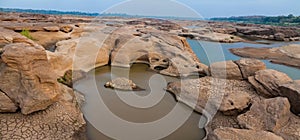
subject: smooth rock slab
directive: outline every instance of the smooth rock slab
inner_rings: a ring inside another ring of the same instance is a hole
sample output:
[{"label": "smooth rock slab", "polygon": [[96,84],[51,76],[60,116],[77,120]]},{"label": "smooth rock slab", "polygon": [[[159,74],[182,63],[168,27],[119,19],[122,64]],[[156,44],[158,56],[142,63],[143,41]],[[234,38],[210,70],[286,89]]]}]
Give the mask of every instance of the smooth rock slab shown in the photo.
[{"label": "smooth rock slab", "polygon": [[287,98],[277,97],[278,98],[273,98],[264,100],[260,102],[254,102],[249,111],[244,114],[239,115],[238,118],[239,124],[245,128],[253,130],[261,130],[274,132],[274,131],[278,130],[287,124],[289,120],[291,114],[290,111],[290,106],[289,102]]},{"label": "smooth rock slab", "polygon": [[257,71],[266,69],[266,65],[261,61],[257,59],[241,58],[243,59],[241,59],[237,61],[234,62],[239,66],[239,67],[243,76],[244,79],[246,79],[251,76],[254,76]]},{"label": "smooth rock slab", "polygon": [[43,47],[37,46],[32,47],[22,43],[20,44],[14,44],[8,45],[4,48],[4,52],[1,56],[3,62],[0,67],[0,89],[5,92],[8,97],[18,104],[23,114],[29,114],[36,111],[43,110],[55,102],[61,90],[58,85],[56,77],[52,68],[48,61],[46,53]]},{"label": "smooth rock slab", "polygon": [[217,62],[210,65],[209,70],[212,77],[226,79],[234,79],[239,80],[243,79],[241,72],[237,64],[236,64],[232,61],[225,61],[223,62]]},{"label": "smooth rock slab", "polygon": [[255,94],[255,91],[251,87],[251,85],[244,81],[234,80],[219,79],[210,77],[202,77],[204,78],[188,80],[184,80],[177,82],[172,82],[168,84],[167,89],[170,92],[176,95],[177,100],[182,102],[188,105],[196,110],[201,113],[208,103],[210,105],[212,110],[218,110],[222,112],[227,115],[232,115],[242,111],[250,105],[251,99],[251,94]]},{"label": "smooth rock slab", "polygon": [[279,86],[285,84],[293,82],[293,80],[286,74],[275,70],[269,69],[265,70],[263,70],[256,72],[254,77],[256,81],[264,87],[266,91],[267,91],[274,97],[280,96],[280,93]]}]

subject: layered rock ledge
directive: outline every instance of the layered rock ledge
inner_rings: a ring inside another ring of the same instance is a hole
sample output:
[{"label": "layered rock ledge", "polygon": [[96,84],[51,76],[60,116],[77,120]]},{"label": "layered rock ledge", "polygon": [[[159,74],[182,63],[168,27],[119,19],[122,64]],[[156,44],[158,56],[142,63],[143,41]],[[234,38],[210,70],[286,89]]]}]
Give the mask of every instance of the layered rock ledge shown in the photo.
[{"label": "layered rock ledge", "polygon": [[293,45],[284,46],[276,48],[251,48],[253,47],[236,48],[230,49],[231,52],[236,55],[243,57],[251,58],[262,59],[270,60],[272,63],[281,64],[298,68],[300,68],[300,55],[299,57],[300,51],[300,45],[296,44],[291,44]]}]

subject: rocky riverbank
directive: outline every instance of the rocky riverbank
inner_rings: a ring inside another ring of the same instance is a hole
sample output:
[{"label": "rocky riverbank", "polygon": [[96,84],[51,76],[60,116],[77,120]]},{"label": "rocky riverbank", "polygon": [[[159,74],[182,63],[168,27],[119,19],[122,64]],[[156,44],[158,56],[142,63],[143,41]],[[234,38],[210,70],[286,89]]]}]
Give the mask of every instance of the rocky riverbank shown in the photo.
[{"label": "rocky riverbank", "polygon": [[[191,105],[196,102],[195,110],[205,115],[211,120],[206,127],[208,139],[251,139],[258,134],[267,139],[299,139],[299,111],[298,107],[299,93],[299,81],[293,81],[285,74],[272,70],[266,70],[264,63],[258,60],[244,59],[237,61],[218,62],[209,67],[201,63],[193,52],[186,39],[192,31],[182,28],[183,21],[173,22],[157,19],[147,19],[98,17],[100,18],[66,16],[44,15],[21,13],[0,13],[0,46],[1,50],[0,69],[0,139],[86,139],[85,132],[86,123],[80,110],[83,99],[82,95],[72,89],[72,84],[85,73],[97,67],[108,65],[123,67],[129,67],[135,63],[143,63],[148,65],[149,69],[161,74],[176,77],[187,77],[193,75],[197,75],[204,78],[194,79],[187,79],[180,82],[170,83],[166,89],[176,95],[178,101]],[[210,38],[211,41],[231,40],[227,42],[245,41],[236,34],[242,31],[234,27],[223,29],[223,27],[217,28],[221,23],[211,22],[214,28],[213,32],[218,33],[222,38],[213,39],[211,34],[203,32],[204,37],[200,39]],[[211,109],[218,109],[217,114],[210,117],[211,110],[205,110],[205,104],[210,104]],[[124,86],[129,86],[131,91],[134,84],[130,82]],[[295,38],[299,35],[295,34],[283,38]],[[283,49],[282,53],[293,52],[288,49]],[[271,28],[277,31],[284,34],[283,30]],[[266,33],[260,32],[259,37]],[[297,52],[292,56],[297,58]],[[198,92],[195,88],[201,88]],[[259,27],[265,29],[264,25]]]},{"label": "rocky riverbank", "polygon": [[294,44],[292,45],[284,46],[276,48],[250,48],[252,47],[238,48],[230,49],[230,51],[234,54],[242,57],[253,58],[270,60],[273,63],[281,64],[298,68],[300,68],[300,55],[299,57],[300,51],[300,45],[298,44]]},{"label": "rocky riverbank", "polygon": [[[299,91],[300,87],[299,83],[290,79],[286,74],[273,70],[267,69],[263,63],[258,60],[252,59],[243,59],[235,62],[230,61],[224,62],[218,62],[218,68],[213,63],[209,69],[214,72],[210,76],[198,79],[186,80],[179,82],[173,82],[168,84],[167,90],[175,95],[178,101],[182,102],[192,107],[197,111],[204,114],[210,121],[205,128],[207,132],[207,139],[215,139],[219,140],[226,139],[241,139],[252,140],[258,137],[265,139],[300,139],[299,130],[300,117],[298,116],[300,112],[297,108],[300,95]],[[252,66],[257,63],[256,67]],[[221,72],[222,76],[220,77]]]},{"label": "rocky riverbank", "polygon": [[238,23],[223,22],[205,21],[173,21],[180,25],[188,28],[184,32],[179,35],[183,36],[188,37],[192,39],[212,41],[227,43],[242,42],[253,42],[253,40],[261,40],[284,41],[300,41],[300,27],[287,27],[275,26],[265,25]]}]

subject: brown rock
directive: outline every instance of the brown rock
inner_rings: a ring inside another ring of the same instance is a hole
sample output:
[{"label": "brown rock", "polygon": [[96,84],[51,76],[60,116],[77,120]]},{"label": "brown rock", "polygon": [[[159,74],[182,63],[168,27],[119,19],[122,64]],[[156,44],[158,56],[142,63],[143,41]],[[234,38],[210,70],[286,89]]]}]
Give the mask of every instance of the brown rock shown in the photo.
[{"label": "brown rock", "polygon": [[238,120],[240,125],[248,129],[255,130],[262,130],[274,132],[280,129],[288,123],[291,114],[290,111],[290,105],[287,98],[277,97],[278,98],[273,98],[264,100],[261,102],[254,102],[249,111],[246,113],[238,116]]},{"label": "brown rock", "polygon": [[286,84],[280,86],[280,96],[285,97],[287,97],[288,98],[291,105],[291,111],[295,114],[297,115],[300,114],[300,107],[299,109],[300,105],[300,83],[295,82]]},{"label": "brown rock", "polygon": [[0,89],[5,92],[8,97],[18,104],[23,114],[29,114],[33,112],[46,109],[47,107],[55,102],[60,90],[57,84],[56,77],[54,72],[48,62],[47,56],[45,50],[41,47],[38,46],[32,47],[25,44],[12,44],[4,47],[4,52],[1,56],[3,62],[1,66],[0,73]]},{"label": "brown rock", "polygon": [[0,27],[0,47],[3,47],[8,44],[13,43],[25,43],[31,46],[37,45],[36,43],[22,35],[13,31]]},{"label": "brown rock", "polygon": [[249,76],[251,77],[248,77],[249,84],[250,82],[259,94],[261,96],[269,98],[274,96],[268,91],[264,88],[264,86],[260,84],[257,80],[255,80],[254,76]]},{"label": "brown rock", "polygon": [[7,97],[4,93],[0,91],[0,112],[16,112],[17,108],[16,106],[9,97]]},{"label": "brown rock", "polygon": [[64,32],[65,33],[69,33],[73,31],[73,27],[69,25],[65,25],[60,27],[60,31]]},{"label": "brown rock", "polygon": [[243,79],[242,76],[241,72],[237,64],[236,64],[232,61],[226,61],[222,62],[217,62],[210,65],[209,70],[212,77],[226,79],[234,79],[239,80]]},{"label": "brown rock", "polygon": [[275,97],[279,96],[280,94],[279,86],[283,84],[289,83],[294,81],[289,77],[289,76],[284,73],[275,70],[269,69],[265,70],[262,70],[255,73],[255,80],[263,86],[266,90],[267,91]]},{"label": "brown rock", "polygon": [[289,140],[299,140],[300,138],[300,117],[298,116],[294,116],[296,115],[291,114],[290,118],[287,125],[286,125],[279,130],[278,129],[275,133],[278,135],[282,136],[284,139]]},{"label": "brown rock", "polygon": [[278,136],[273,133],[267,131],[249,130],[244,129],[226,128],[219,128],[215,130],[213,134],[209,136],[209,139],[214,140],[255,140],[259,138],[259,139],[266,140],[283,140],[283,138],[279,136]]},{"label": "brown rock", "polygon": [[106,88],[110,88],[122,90],[132,91],[133,90],[142,90],[144,89],[139,88],[133,81],[128,79],[124,77],[118,77],[120,78],[112,79],[114,80],[108,82],[104,85]]},{"label": "brown rock", "polygon": [[248,77],[253,76],[254,76],[257,71],[266,69],[266,65],[261,61],[257,59],[241,58],[243,59],[241,59],[237,61],[235,61],[236,63],[239,67],[242,73],[244,79],[248,79]]},{"label": "brown rock", "polygon": [[182,102],[188,105],[193,108],[199,112],[202,112],[202,108],[203,110],[207,104],[212,105],[214,109],[216,109],[222,112],[227,115],[233,115],[238,113],[242,111],[250,105],[251,98],[249,94],[255,94],[254,90],[251,87],[251,85],[244,81],[232,80],[220,79],[209,77],[204,77],[204,78],[189,80],[184,80],[180,82],[173,82],[168,84],[167,90],[172,93],[176,95],[177,100]]}]

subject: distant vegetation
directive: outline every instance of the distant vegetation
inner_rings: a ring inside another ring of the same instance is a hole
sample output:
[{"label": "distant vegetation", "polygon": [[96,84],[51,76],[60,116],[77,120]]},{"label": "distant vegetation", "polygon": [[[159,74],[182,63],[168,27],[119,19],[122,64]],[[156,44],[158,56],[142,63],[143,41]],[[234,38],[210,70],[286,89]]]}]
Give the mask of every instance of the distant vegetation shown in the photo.
[{"label": "distant vegetation", "polygon": [[25,29],[23,30],[22,31],[20,34],[32,40],[33,40],[33,38],[30,34],[30,31]]},{"label": "distant vegetation", "polygon": [[14,12],[27,13],[44,14],[61,15],[72,15],[89,16],[97,16],[100,14],[96,13],[91,13],[79,12],[73,11],[67,12],[52,10],[39,10],[27,9],[23,9],[7,8],[0,8],[0,12]]},{"label": "distant vegetation", "polygon": [[263,24],[273,25],[284,26],[300,26],[300,16],[295,16],[291,14],[287,16],[275,16],[271,17],[265,16],[242,16],[238,17],[220,18],[212,18],[209,20],[220,21],[227,21],[231,22],[246,23]]},{"label": "distant vegetation", "polygon": [[134,18],[155,18],[172,19],[177,19],[194,20],[201,20],[201,18],[183,17],[162,16],[152,16],[134,15],[130,15],[122,13],[100,13],[102,14],[96,13],[92,13],[73,11],[67,11],[69,12],[64,11],[48,10],[41,10],[25,9],[7,8],[0,8],[0,12],[12,12],[27,13],[42,14],[59,15],[67,15],[84,16],[91,16],[96,17],[94,16],[112,17],[117,17]]}]

